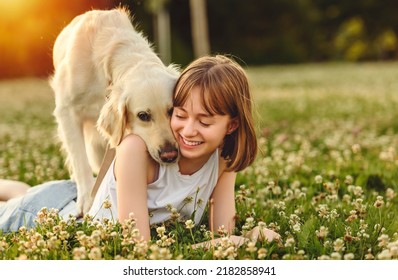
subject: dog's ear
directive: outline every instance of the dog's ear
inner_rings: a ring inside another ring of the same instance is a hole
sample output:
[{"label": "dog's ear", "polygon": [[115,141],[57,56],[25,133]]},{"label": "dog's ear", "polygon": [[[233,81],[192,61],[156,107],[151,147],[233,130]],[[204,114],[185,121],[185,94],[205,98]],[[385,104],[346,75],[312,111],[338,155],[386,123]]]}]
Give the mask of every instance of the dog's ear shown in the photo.
[{"label": "dog's ear", "polygon": [[127,112],[127,108],[124,103],[123,106],[119,106],[117,97],[113,93],[107,101],[101,110],[100,115],[97,122],[97,127],[101,134],[107,139],[111,149],[115,147],[120,143],[124,136],[127,125],[127,120],[128,116]]}]

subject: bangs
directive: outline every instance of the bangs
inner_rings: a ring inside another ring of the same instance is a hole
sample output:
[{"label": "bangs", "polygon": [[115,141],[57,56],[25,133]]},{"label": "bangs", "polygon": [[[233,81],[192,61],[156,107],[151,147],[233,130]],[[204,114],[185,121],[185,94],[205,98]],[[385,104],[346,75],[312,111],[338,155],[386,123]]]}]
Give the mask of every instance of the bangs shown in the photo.
[{"label": "bangs", "polygon": [[[194,88],[199,88],[201,102],[204,110],[210,115],[229,115],[234,118],[236,114],[236,105],[232,102],[233,98],[230,98],[231,94],[231,87],[228,83],[219,81],[217,77],[217,71],[212,71],[216,66],[211,69],[207,69],[206,73],[192,73],[193,71],[190,73],[185,73],[181,76],[179,81],[177,82],[176,89],[174,92],[173,105],[175,107],[183,107],[188,99],[191,93]],[[185,78],[189,75],[189,79]]]}]

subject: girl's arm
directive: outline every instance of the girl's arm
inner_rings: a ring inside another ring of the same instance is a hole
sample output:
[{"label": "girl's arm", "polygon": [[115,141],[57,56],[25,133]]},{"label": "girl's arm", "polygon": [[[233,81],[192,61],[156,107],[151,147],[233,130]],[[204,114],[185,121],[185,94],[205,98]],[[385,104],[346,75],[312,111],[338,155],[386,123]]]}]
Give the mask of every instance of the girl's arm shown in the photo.
[{"label": "girl's arm", "polygon": [[210,229],[212,232],[217,231],[219,227],[224,226],[227,231],[231,234],[235,227],[235,216],[236,212],[235,205],[235,189],[236,172],[223,172],[219,177],[216,187],[214,189],[210,199],[210,212],[209,219]]},{"label": "girl's arm", "polygon": [[117,188],[118,212],[119,221],[123,222],[124,220],[128,218],[130,213],[134,213],[134,217],[136,218],[136,226],[144,240],[150,240],[149,218],[147,204],[147,193],[148,173],[150,162],[145,142],[137,135],[130,134],[124,138],[117,148],[116,151],[115,173]]}]

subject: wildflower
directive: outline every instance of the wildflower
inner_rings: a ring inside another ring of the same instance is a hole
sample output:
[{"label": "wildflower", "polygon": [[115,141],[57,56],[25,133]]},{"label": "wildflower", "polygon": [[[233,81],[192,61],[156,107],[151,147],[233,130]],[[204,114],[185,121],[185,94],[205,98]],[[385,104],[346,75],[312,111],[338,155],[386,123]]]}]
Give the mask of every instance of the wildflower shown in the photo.
[{"label": "wildflower", "polygon": [[329,220],[333,220],[337,219],[340,215],[338,214],[336,209],[333,209],[330,211]]},{"label": "wildflower", "polygon": [[316,235],[318,238],[319,239],[325,239],[327,236],[329,232],[327,227],[323,226],[321,226],[320,229],[315,231]]},{"label": "wildflower", "polygon": [[330,257],[331,257],[332,260],[341,260],[342,257],[340,253],[338,252],[333,252]]},{"label": "wildflower", "polygon": [[180,216],[180,214],[176,208],[172,207],[171,210],[171,219],[172,221],[176,221]]},{"label": "wildflower", "polygon": [[360,152],[361,151],[361,147],[360,144],[354,144],[354,146],[353,144],[351,148],[353,152],[355,154],[356,154]]},{"label": "wildflower", "polygon": [[282,192],[282,190],[280,186],[276,186],[272,188],[272,193],[275,195],[280,195]]},{"label": "wildflower", "polygon": [[87,258],[86,254],[86,250],[85,247],[81,246],[82,247],[77,247],[73,249],[72,253],[73,255],[73,259],[76,260],[82,260]]},{"label": "wildflower", "polygon": [[344,241],[351,242],[354,240],[356,241],[360,239],[357,237],[353,237],[350,232],[346,232],[346,234],[344,236]]},{"label": "wildflower", "polygon": [[350,216],[344,221],[351,222],[357,219],[358,218],[357,211],[355,210],[351,210],[350,212]]},{"label": "wildflower", "polygon": [[380,261],[381,260],[389,260],[393,257],[392,256],[389,250],[387,249],[383,250],[379,255],[378,253],[377,257]]},{"label": "wildflower", "polygon": [[391,200],[396,197],[396,194],[394,190],[390,188],[389,187],[386,191],[386,195],[387,199]]},{"label": "wildflower", "polygon": [[233,246],[228,247],[225,251],[225,255],[227,259],[232,260],[236,258],[237,254],[237,249]]},{"label": "wildflower", "polygon": [[215,249],[213,253],[213,257],[216,259],[231,259],[229,260],[235,259],[235,258],[237,255],[237,248],[236,248],[234,243],[227,237],[222,237],[224,238],[221,238],[220,242],[216,249]]},{"label": "wildflower", "polygon": [[260,248],[257,252],[258,259],[265,259],[266,256],[268,252],[267,249],[263,248]]},{"label": "wildflower", "polygon": [[186,229],[192,229],[193,228],[195,224],[194,223],[191,219],[187,220],[185,223]]},{"label": "wildflower", "polygon": [[379,208],[381,208],[384,204],[383,197],[381,196],[377,196],[376,200],[374,204],[374,207]]},{"label": "wildflower", "polygon": [[328,210],[328,206],[325,204],[320,204],[318,207],[318,216],[321,218],[328,218],[329,216]]},{"label": "wildflower", "polygon": [[348,185],[352,185],[354,180],[352,176],[351,175],[347,175],[345,178],[345,181],[344,182]]},{"label": "wildflower", "polygon": [[342,201],[348,203],[350,203],[352,198],[351,197],[350,195],[346,194],[344,194],[342,198]]},{"label": "wildflower", "polygon": [[245,224],[242,227],[243,231],[245,232],[250,230],[254,227],[255,223],[254,225],[254,219],[253,217],[250,217],[246,218]]},{"label": "wildflower", "polygon": [[99,247],[95,247],[91,249],[88,255],[89,259],[94,260],[100,260],[102,257],[102,253],[100,248]]},{"label": "wildflower", "polygon": [[316,175],[315,178],[315,183],[317,184],[321,184],[323,181],[323,179],[321,175]]},{"label": "wildflower", "polygon": [[326,255],[322,255],[318,257],[318,260],[330,260],[330,257]]},{"label": "wildflower", "polygon": [[288,237],[285,242],[285,247],[293,247],[295,245],[295,241],[293,237]]},{"label": "wildflower", "polygon": [[252,241],[248,242],[246,250],[248,252],[253,253],[257,251],[256,243]]},{"label": "wildflower", "polygon": [[334,246],[334,250],[337,252],[344,251],[345,249],[344,245],[344,241],[341,239],[339,238],[335,240],[333,244]]},{"label": "wildflower", "polygon": [[353,194],[357,197],[359,197],[363,195],[363,190],[361,186],[355,186],[353,190]]},{"label": "wildflower", "polygon": [[331,241],[330,240],[326,240],[323,245],[324,245],[325,248],[331,247]]},{"label": "wildflower", "polygon": [[390,243],[388,244],[387,247],[390,251],[391,254],[393,258],[397,259],[398,257],[398,241],[394,241],[396,242]]},{"label": "wildflower", "polygon": [[150,246],[151,254],[150,252],[149,258],[152,260],[168,260],[172,258],[172,254],[171,254],[169,249],[164,247],[158,247],[158,246],[154,244]]},{"label": "wildflower", "polygon": [[193,202],[194,198],[192,196],[188,196],[190,197],[187,197],[183,200],[184,204],[189,204]]},{"label": "wildflower", "polygon": [[299,223],[295,223],[292,228],[294,231],[299,232],[301,231],[301,225]]},{"label": "wildflower", "polygon": [[102,206],[103,206],[104,209],[110,209],[112,206],[112,204],[109,199],[105,199],[105,201],[104,201]]},{"label": "wildflower", "polygon": [[217,229],[217,233],[221,236],[223,237],[227,236],[228,232],[224,225],[222,225]]},{"label": "wildflower", "polygon": [[158,232],[158,237],[162,237],[164,235],[165,231],[165,227],[163,226],[159,227],[157,227],[156,230],[157,234]]},{"label": "wildflower", "polygon": [[389,236],[385,234],[382,234],[382,235],[378,237],[378,242],[379,240],[378,246],[381,247],[385,247],[389,244],[388,243],[390,240]]},{"label": "wildflower", "polygon": [[278,203],[273,206],[279,210],[284,210],[286,209],[286,205],[284,201],[279,201]]},{"label": "wildflower", "polygon": [[365,259],[368,260],[373,260],[374,259],[374,255],[371,253],[371,249],[368,249],[368,253],[365,255]]},{"label": "wildflower", "polygon": [[70,236],[69,232],[68,232],[64,230],[60,232],[59,237],[60,240],[67,240]]}]

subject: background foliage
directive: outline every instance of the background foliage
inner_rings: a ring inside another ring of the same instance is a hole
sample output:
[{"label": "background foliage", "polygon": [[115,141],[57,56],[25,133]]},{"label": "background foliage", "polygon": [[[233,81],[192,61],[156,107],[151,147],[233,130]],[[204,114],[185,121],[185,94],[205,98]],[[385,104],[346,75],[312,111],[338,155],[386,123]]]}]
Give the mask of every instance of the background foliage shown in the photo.
[{"label": "background foliage", "polygon": [[[212,53],[230,53],[240,58],[249,65],[313,62],[336,60],[353,61],[397,59],[398,7],[393,0],[330,0],[326,1],[320,0],[250,0],[246,1],[232,0],[207,1],[208,22],[211,48]],[[165,2],[171,18],[172,54],[172,61],[183,66],[193,59],[189,4],[189,0],[89,0],[85,1],[75,0],[68,1],[58,0],[0,1],[0,50],[2,54],[0,61],[0,77],[39,75],[46,76],[52,72],[51,51],[54,40],[62,28],[75,16],[92,8],[112,8],[120,4],[127,5],[135,16],[135,22],[148,38],[154,43],[153,15],[148,8],[148,2]]]}]

